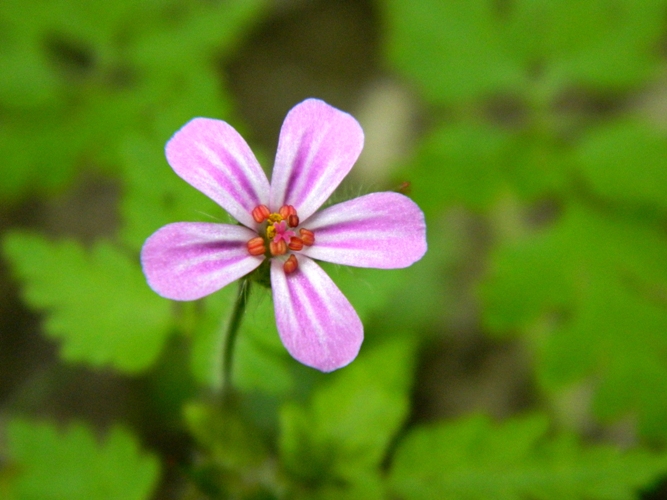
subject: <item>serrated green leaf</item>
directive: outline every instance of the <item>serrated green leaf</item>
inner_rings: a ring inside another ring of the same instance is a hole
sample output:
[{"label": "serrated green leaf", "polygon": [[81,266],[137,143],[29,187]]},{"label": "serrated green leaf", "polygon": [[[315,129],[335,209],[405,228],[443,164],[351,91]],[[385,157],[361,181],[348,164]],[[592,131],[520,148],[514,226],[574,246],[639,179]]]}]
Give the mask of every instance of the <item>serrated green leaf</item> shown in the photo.
[{"label": "serrated green leaf", "polygon": [[641,433],[654,437],[667,437],[663,423],[667,418],[667,403],[654,395],[667,389],[667,364],[661,354],[667,350],[667,309],[664,303],[664,292],[667,288],[667,240],[661,232],[639,221],[602,217],[581,208],[571,208],[556,226],[545,232],[500,248],[494,257],[489,278],[482,289],[486,305],[485,320],[493,330],[528,332],[539,322],[550,321],[552,326],[535,341],[539,359],[537,366],[539,377],[547,391],[556,391],[590,376],[597,381],[594,405],[597,415],[608,421],[630,413],[637,415]]},{"label": "serrated green leaf", "polygon": [[390,479],[394,491],[402,498],[413,500],[439,498],[455,500],[493,499],[508,500],[531,498],[542,500],[578,499],[585,500],[628,500],[634,498],[640,489],[652,486],[667,470],[667,456],[638,451],[623,452],[610,446],[582,446],[570,435],[549,436],[546,417],[534,416],[511,420],[501,425],[492,424],[487,417],[472,417],[457,422],[418,427],[410,432],[399,445],[391,468]]},{"label": "serrated green leaf", "polygon": [[595,192],[609,199],[651,206],[664,211],[667,207],[667,140],[664,134],[644,123],[636,120],[623,120],[605,124],[588,132],[576,150],[576,164]]},{"label": "serrated green leaf", "polygon": [[7,429],[9,453],[12,465],[18,472],[13,487],[17,500],[138,500],[150,498],[159,478],[159,463],[155,457],[141,451],[134,437],[120,426],[112,428],[102,440],[98,440],[87,426],[80,424],[71,424],[66,430],[59,430],[51,424],[30,422],[26,420],[15,419],[10,422]]},{"label": "serrated green leaf", "polygon": [[280,416],[281,425],[280,452],[282,464],[292,476],[307,483],[312,481],[324,487],[323,477],[332,482],[336,478],[352,483],[358,479],[368,477],[381,462],[391,439],[406,417],[409,408],[408,396],[414,352],[414,344],[404,338],[388,341],[369,352],[364,353],[351,365],[333,375],[331,380],[316,390],[308,407],[289,402],[282,408]]},{"label": "serrated green leaf", "polygon": [[54,242],[36,234],[22,233],[11,233],[4,238],[4,252],[23,287],[23,297],[30,306],[45,313],[44,330],[48,335],[61,341],[60,353],[63,359],[72,362],[82,362],[95,366],[110,365],[125,372],[136,372],[150,367],[157,358],[171,327],[170,302],[156,295],[147,285],[138,263],[107,243],[97,243],[91,251],[84,250],[80,244],[70,240]]}]

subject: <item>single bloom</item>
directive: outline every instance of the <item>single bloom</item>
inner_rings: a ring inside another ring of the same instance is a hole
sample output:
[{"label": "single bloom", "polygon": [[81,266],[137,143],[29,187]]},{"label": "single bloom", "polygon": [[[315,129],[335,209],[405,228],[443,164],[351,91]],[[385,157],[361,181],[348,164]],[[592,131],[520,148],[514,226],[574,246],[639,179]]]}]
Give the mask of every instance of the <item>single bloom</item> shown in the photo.
[{"label": "single bloom", "polygon": [[352,116],[316,99],[308,99],[292,108],[282,124],[271,184],[243,137],[225,121],[196,117],[178,131],[166,145],[166,159],[179,176],[216,202],[241,224],[180,222],[164,226],[147,239],[140,254],[143,270],[152,289],[164,297],[176,300],[196,300],[218,290],[258,268],[265,259],[270,259],[270,278],[278,332],[288,352],[300,362],[326,372],[345,366],[356,357],[363,339],[363,325],[351,304],[314,259],[352,266],[390,269],[407,267],[421,258],[427,250],[423,212],[408,198],[396,192],[372,193],[317,211],[349,172],[362,150],[364,137],[361,127]]}]

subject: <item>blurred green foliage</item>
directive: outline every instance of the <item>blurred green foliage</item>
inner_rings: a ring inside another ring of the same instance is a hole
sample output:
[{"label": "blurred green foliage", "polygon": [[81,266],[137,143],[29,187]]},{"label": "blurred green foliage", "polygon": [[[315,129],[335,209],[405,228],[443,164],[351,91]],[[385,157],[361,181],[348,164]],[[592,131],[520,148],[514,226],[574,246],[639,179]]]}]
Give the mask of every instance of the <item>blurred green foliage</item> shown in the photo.
[{"label": "blurred green foliage", "polygon": [[[356,308],[368,335],[356,362],[327,376],[299,365],[286,352],[277,335],[270,292],[254,285],[238,338],[233,369],[236,396],[220,405],[224,334],[236,292],[234,285],[195,303],[174,304],[155,295],[146,285],[136,256],[146,237],[165,223],[189,220],[228,221],[218,206],[174,175],[164,159],[164,142],[192,116],[216,116],[242,128],[222,67],[239,50],[250,30],[273,12],[263,0],[5,1],[0,6],[0,195],[7,204],[64,191],[84,172],[100,171],[120,184],[120,227],[115,239],[91,243],[49,237],[37,231],[15,230],[3,236],[2,251],[26,305],[42,315],[43,334],[57,341],[61,362],[137,376],[162,377],[165,362],[184,362],[151,396],[184,403],[178,431],[188,436],[176,473],[170,458],[142,450],[140,434],[118,426],[98,434],[89,422],[61,426],[21,416],[22,408],[3,409],[0,448],[0,496],[12,499],[142,499],[158,495],[160,472],[178,476],[178,498],[452,499],[635,499],[667,476],[667,255],[667,125],[646,110],[664,86],[667,0],[379,0],[385,65],[422,102],[427,125],[413,153],[399,167],[395,177],[412,181],[412,196],[428,216],[429,252],[421,262],[406,270],[384,271],[324,266]],[[478,218],[489,236],[474,283],[481,332],[496,339],[515,339],[528,354],[535,395],[531,416],[512,416],[497,424],[484,414],[421,423],[413,398],[420,356],[448,332],[442,324],[460,294],[453,270],[470,259],[446,217],[454,209]],[[587,427],[559,413],[564,393],[590,391]],[[620,422],[630,421],[633,450],[611,443],[590,442]],[[175,337],[188,347],[186,354],[168,351]]]},{"label": "blurred green foliage", "polygon": [[156,457],[139,451],[136,441],[128,431],[118,427],[111,429],[102,440],[97,439],[89,427],[80,423],[72,424],[65,430],[60,430],[50,424],[17,419],[8,424],[9,448],[19,474],[9,498],[49,500],[63,499],[82,500],[96,498],[112,500],[139,500],[148,497],[159,479],[159,464]]},{"label": "blurred green foliage", "polygon": [[644,452],[621,452],[613,447],[596,446],[583,449],[573,435],[548,436],[549,420],[542,415],[514,419],[500,426],[493,425],[488,418],[477,416],[461,421],[416,428],[409,433],[397,451],[391,474],[392,483],[397,491],[406,498],[426,499],[437,498],[460,499],[519,499],[524,498],[547,499],[555,498],[582,499],[632,499],[636,487],[646,484],[665,469],[665,457],[656,457]]},{"label": "blurred green foliage", "polygon": [[0,9],[0,25],[3,29],[0,47],[2,120],[0,124],[0,154],[5,161],[0,192],[4,198],[14,198],[30,191],[52,191],[70,181],[78,169],[91,166],[111,171],[117,170],[125,139],[145,134],[163,143],[174,131],[195,114],[219,116],[229,111],[229,100],[217,74],[215,60],[229,54],[243,29],[251,23],[264,3],[260,0],[235,1],[218,4],[195,1],[138,1],[88,2],[81,0],[34,1],[28,4],[17,0],[7,0]]}]

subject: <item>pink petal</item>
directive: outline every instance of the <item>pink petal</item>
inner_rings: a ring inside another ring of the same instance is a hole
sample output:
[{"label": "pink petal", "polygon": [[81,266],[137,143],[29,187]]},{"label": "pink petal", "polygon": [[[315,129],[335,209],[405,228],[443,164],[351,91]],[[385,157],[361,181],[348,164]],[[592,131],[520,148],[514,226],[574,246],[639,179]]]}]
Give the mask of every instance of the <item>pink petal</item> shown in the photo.
[{"label": "pink petal", "polygon": [[233,127],[223,121],[205,118],[195,118],[189,122],[174,135],[166,145],[166,155],[169,163],[179,176],[215,201],[237,220],[250,228],[256,228],[256,224],[251,215],[251,211],[257,206],[268,202],[270,187],[266,176],[246,142]]},{"label": "pink petal", "polygon": [[195,300],[214,292],[254,270],[261,264],[263,258],[249,255],[246,245],[251,238],[256,237],[256,233],[242,226],[210,223],[192,223],[184,222],[166,225],[149,237],[142,248],[141,257],[142,266],[150,287],[161,296],[176,300]]},{"label": "pink petal", "polygon": [[420,259],[425,253],[427,248],[424,215],[417,205],[410,199],[393,191],[370,194],[332,206],[316,214],[301,225],[315,233],[315,244],[311,247],[304,247],[301,253],[315,259],[352,266],[390,269],[407,267]]},{"label": "pink petal", "polygon": [[297,256],[299,267],[293,274],[285,275],[282,262],[275,258],[271,264],[271,278],[276,319],[278,330],[283,343],[291,355],[303,364],[328,372],[343,367],[352,361],[357,355],[363,340],[363,326],[353,307],[329,277],[314,261],[302,256]]},{"label": "pink petal", "polygon": [[315,212],[327,199],[348,173],[357,159],[363,147],[364,137],[361,127],[353,117],[317,99],[308,99],[294,107],[288,114],[282,126],[272,178],[271,191],[271,209],[276,210],[286,204],[295,206],[299,217],[303,220]]}]

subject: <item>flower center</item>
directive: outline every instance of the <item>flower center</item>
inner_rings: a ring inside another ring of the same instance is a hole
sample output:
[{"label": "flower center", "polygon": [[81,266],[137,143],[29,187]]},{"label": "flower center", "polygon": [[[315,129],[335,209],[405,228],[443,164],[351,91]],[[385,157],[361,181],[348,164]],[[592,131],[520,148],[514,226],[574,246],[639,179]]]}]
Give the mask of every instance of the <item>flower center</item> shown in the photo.
[{"label": "flower center", "polygon": [[[255,256],[264,255],[268,257],[276,257],[286,255],[290,251],[299,251],[305,246],[310,246],[315,243],[314,232],[304,228],[298,228],[300,222],[295,208],[290,205],[283,205],[277,213],[273,213],[264,205],[259,205],[252,211],[251,215],[256,222],[262,225],[258,231],[260,235],[252,239],[246,244],[250,254]],[[298,270],[298,263],[294,255],[288,255],[283,267],[286,274],[290,274]],[[296,236],[296,228],[301,236]],[[267,242],[269,251],[267,256]]]}]

